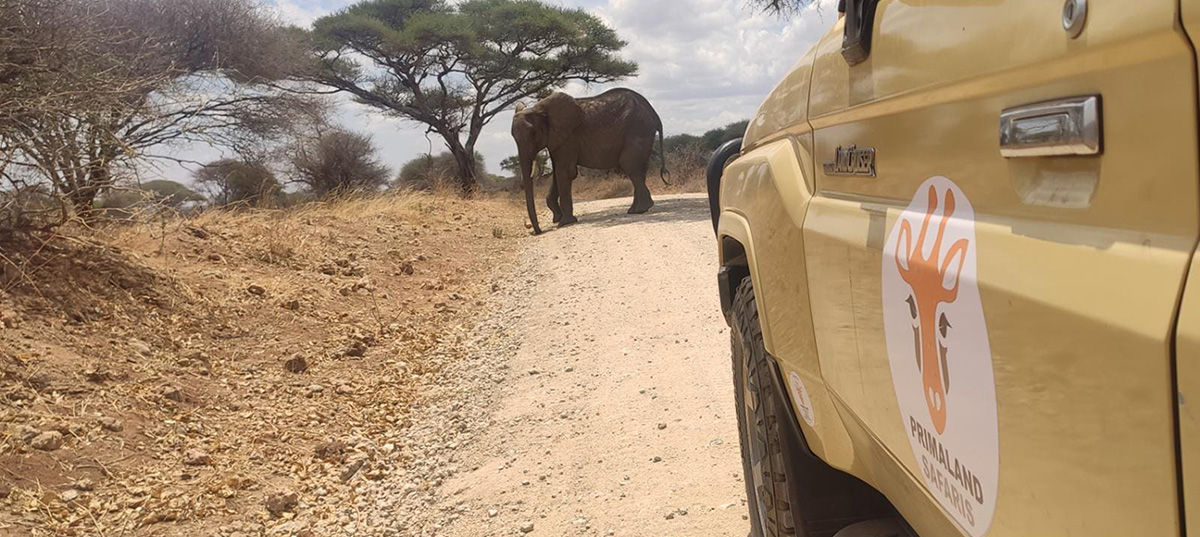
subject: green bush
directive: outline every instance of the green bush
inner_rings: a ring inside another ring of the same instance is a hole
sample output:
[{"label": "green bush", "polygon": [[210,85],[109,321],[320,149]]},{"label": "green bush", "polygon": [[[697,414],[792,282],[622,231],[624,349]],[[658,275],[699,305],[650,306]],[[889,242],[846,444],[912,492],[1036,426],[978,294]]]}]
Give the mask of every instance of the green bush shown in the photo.
[{"label": "green bush", "polygon": [[[420,190],[433,190],[439,183],[450,182],[458,183],[458,172],[459,168],[454,156],[448,151],[435,156],[427,154],[418,157],[406,163],[401,169],[395,182],[396,187]],[[479,177],[487,177],[483,154],[475,152],[475,168]]]},{"label": "green bush", "polygon": [[194,173],[196,181],[208,191],[211,203],[220,206],[238,204],[269,207],[277,205],[283,188],[272,171],[263,164],[232,159],[222,159],[209,164]]}]

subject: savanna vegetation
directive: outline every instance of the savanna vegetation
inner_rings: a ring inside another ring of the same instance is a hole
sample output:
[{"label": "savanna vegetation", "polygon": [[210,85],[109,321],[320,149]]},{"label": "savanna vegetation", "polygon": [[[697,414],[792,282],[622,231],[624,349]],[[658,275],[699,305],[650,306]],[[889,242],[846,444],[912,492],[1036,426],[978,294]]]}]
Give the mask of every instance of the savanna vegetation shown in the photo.
[{"label": "savanna vegetation", "polygon": [[[489,175],[476,147],[484,126],[520,101],[530,102],[572,81],[603,84],[635,75],[638,67],[619,55],[626,43],[601,20],[583,10],[551,6],[534,0],[365,0],[316,21],[311,28],[287,27],[262,0],[0,0],[0,234],[50,232],[69,222],[92,224],[115,209],[195,209],[203,206],[278,207],[357,192],[373,193],[392,187],[431,190],[434,184],[452,184],[459,192],[512,189],[504,175]],[[442,141],[443,149],[392,171],[381,162],[377,144],[367,135],[346,130],[335,122],[330,95],[344,95],[379,113],[408,120]],[[737,136],[743,128],[735,125],[697,136],[679,135],[666,138],[667,159],[675,180],[686,188],[717,141]],[[199,144],[217,148],[224,156],[209,162],[182,161],[173,150]],[[191,167],[193,177],[175,177],[191,185],[166,186],[156,172],[164,163]],[[610,171],[587,171],[585,177],[612,178]],[[543,154],[539,169],[548,174],[551,166]],[[497,172],[512,172],[510,163]]]},{"label": "savanna vegetation", "polygon": [[[365,484],[402,492],[419,501],[433,492],[404,489],[413,461],[438,457],[405,444],[423,383],[441,382],[465,352],[463,338],[488,296],[498,290],[492,272],[510,262],[525,232],[518,203],[479,192],[512,189],[516,162],[507,160],[491,175],[476,147],[483,129],[502,112],[575,82],[602,84],[632,76],[638,67],[620,55],[625,43],[599,17],[533,0],[363,0],[300,29],[283,23],[266,0],[0,0],[0,407],[0,535],[326,535],[351,527],[344,509],[362,502]],[[349,98],[379,115],[403,118],[441,144],[396,170],[384,165],[377,140],[338,124],[335,103]],[[669,136],[664,143],[674,191],[698,191],[709,151],[746,128],[743,122],[699,135]],[[607,170],[584,174],[581,197],[628,196],[630,181]],[[353,523],[388,529],[397,522],[395,507],[358,507]],[[180,156],[179,149],[201,146],[220,154],[197,163]],[[536,169],[547,175],[552,165],[543,154]],[[190,171],[163,179],[164,168]]]},{"label": "savanna vegetation", "polygon": [[[677,134],[665,137],[663,141],[665,148],[664,154],[669,172],[668,183],[659,183],[654,186],[654,191],[670,193],[693,193],[702,192],[706,190],[705,175],[709,159],[715,149],[725,142],[741,137],[748,126],[748,120],[743,120],[698,134]],[[604,199],[630,196],[632,192],[631,183],[626,177],[611,170],[599,170],[581,169],[580,176],[576,181],[575,192],[580,199]],[[539,190],[548,189],[554,167],[546,152],[541,152],[535,162],[535,174],[540,178],[537,182]],[[505,172],[511,175],[504,184],[511,190],[519,189],[520,185],[513,178],[519,174],[519,160],[515,155],[504,160],[501,165]],[[659,169],[660,158],[657,148],[651,163],[651,169]]]},{"label": "savanna vegetation", "polygon": [[43,220],[46,227],[71,217],[90,218],[97,198],[128,179],[139,164],[158,157],[162,147],[182,143],[215,143],[237,149],[277,132],[300,97],[268,89],[268,82],[286,78],[297,51],[288,33],[260,5],[250,0],[199,0],[181,3],[164,0],[0,0],[0,180],[8,199],[21,192],[45,195],[38,203],[16,210],[10,202],[0,227],[13,228],[25,221]]},{"label": "savanna vegetation", "polygon": [[[456,186],[459,170],[457,158],[451,152],[445,152],[435,155],[427,154],[416,157],[402,166],[395,180],[396,187],[427,191],[446,190]],[[476,151],[472,160],[472,166],[481,177],[486,176],[486,165],[483,155]]]},{"label": "savanna vegetation", "polygon": [[[462,339],[494,290],[493,271],[513,256],[525,230],[508,200],[461,199],[466,183],[455,181],[451,193],[431,194],[400,187],[372,138],[339,126],[331,109],[332,80],[354,80],[321,30],[287,27],[262,0],[0,0],[0,409],[0,535],[330,535],[348,528],[343,510],[366,495],[364,483],[399,492],[413,456],[432,459],[433,454],[393,448],[413,439],[408,428],[429,379],[444,378],[466,352]],[[521,95],[557,85],[564,72],[539,61],[502,72],[483,44],[450,38],[429,57],[453,54],[477,59],[498,87],[486,95]],[[368,2],[344,13],[390,12],[388,22],[411,30],[460,20],[467,5],[389,0]],[[403,521],[392,508],[354,514],[357,534],[377,535]],[[559,45],[543,41],[539,53],[587,43],[577,13],[545,8],[574,37]],[[426,78],[413,90],[391,98],[441,110],[453,100],[426,100],[441,84]],[[195,163],[178,156],[179,148],[211,146],[222,156]],[[529,9],[541,4],[503,0],[477,3],[477,9]],[[426,70],[423,60],[396,49],[390,62]],[[162,179],[165,164],[190,168],[191,173]],[[455,158],[437,172],[460,177]],[[442,80],[458,85],[470,79],[458,72]]]},{"label": "savanna vegetation", "polygon": [[[365,0],[317,21],[311,28],[288,27],[260,0],[0,0],[0,233],[48,232],[70,221],[93,223],[111,206],[131,207],[140,194],[144,204],[185,205],[153,193],[154,166],[173,161],[194,169],[193,187],[215,205],[266,206],[351,192],[376,192],[408,175],[421,188],[438,175],[452,178],[461,192],[471,192],[488,177],[475,148],[483,127],[521,99],[534,99],[570,82],[607,83],[635,74],[637,66],[618,55],[625,44],[606,24],[584,10],[555,7],[531,0]],[[379,112],[420,124],[443,143],[447,157],[429,157],[427,169],[389,170],[379,162],[377,145],[366,135],[346,131],[330,119],[329,95],[343,94]],[[215,147],[225,156],[212,162],[182,162],[172,149],[197,144]]]},{"label": "savanna vegetation", "polygon": [[543,95],[572,81],[600,84],[619,80],[637,73],[637,66],[618,55],[626,43],[599,18],[581,9],[560,8],[532,0],[469,0],[453,4],[442,0],[369,0],[317,21],[309,38],[317,59],[311,80],[349,94],[365,105],[425,126],[429,132],[440,137],[455,160],[462,190],[474,190],[482,173],[475,158],[475,148],[485,125],[523,99]]}]

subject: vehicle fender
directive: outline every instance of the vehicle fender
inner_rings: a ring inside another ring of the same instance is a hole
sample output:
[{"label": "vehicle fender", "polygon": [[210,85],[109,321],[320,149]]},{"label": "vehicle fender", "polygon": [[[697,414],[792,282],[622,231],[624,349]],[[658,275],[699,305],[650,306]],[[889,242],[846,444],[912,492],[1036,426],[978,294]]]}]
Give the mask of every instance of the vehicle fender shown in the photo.
[{"label": "vehicle fender", "polygon": [[[731,297],[742,276],[751,276],[756,283],[756,296],[767,350],[778,357],[774,334],[780,312],[774,306],[777,295],[803,299],[807,304],[807,289],[804,269],[802,233],[805,213],[812,197],[811,178],[806,169],[811,170],[811,160],[798,139],[786,138],[749,150],[728,165],[721,182],[719,200],[721,210],[717,228],[721,272],[722,304],[728,314],[727,296]],[[756,237],[760,232],[771,250],[762,253]],[[772,264],[769,272],[759,265],[764,255]],[[791,266],[790,270],[779,270],[785,266]],[[806,329],[812,331],[810,321]],[[807,311],[805,307],[795,309]]]},{"label": "vehicle fender", "polygon": [[[811,401],[811,422],[802,423],[803,437],[813,453],[836,468],[847,471],[855,467],[854,448],[821,373],[811,313],[803,231],[807,211],[814,192],[811,132],[777,140],[746,150],[726,167],[721,183],[718,237],[721,272],[719,278],[722,295],[734,292],[743,277],[752,277],[765,348],[776,361],[789,388],[789,396],[799,387],[790,381],[794,373]],[[801,407],[792,399],[792,406],[800,416]]]},{"label": "vehicle fender", "polygon": [[719,198],[721,181],[725,169],[740,153],[744,138],[736,138],[721,145],[712,155],[706,172],[706,186],[714,232],[717,232],[721,210]]}]

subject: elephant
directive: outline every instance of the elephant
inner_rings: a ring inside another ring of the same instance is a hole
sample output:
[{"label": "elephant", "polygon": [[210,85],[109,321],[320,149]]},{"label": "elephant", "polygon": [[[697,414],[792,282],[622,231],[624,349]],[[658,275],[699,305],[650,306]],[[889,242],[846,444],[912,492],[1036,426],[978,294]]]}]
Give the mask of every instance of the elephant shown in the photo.
[{"label": "elephant", "polygon": [[[577,99],[559,91],[528,107],[518,103],[512,126],[512,134],[516,142],[530,220],[535,234],[541,234],[535,208],[532,170],[535,156],[548,148],[553,165],[554,178],[546,201],[559,227],[578,222],[573,212],[572,183],[578,174],[578,166],[602,170],[619,169],[630,178],[634,186],[634,200],[628,214],[643,214],[655,205],[645,181],[655,144],[655,134],[664,153],[662,121],[646,97],[630,89],[615,88],[594,97]],[[659,176],[666,182],[667,171],[664,157]]]}]

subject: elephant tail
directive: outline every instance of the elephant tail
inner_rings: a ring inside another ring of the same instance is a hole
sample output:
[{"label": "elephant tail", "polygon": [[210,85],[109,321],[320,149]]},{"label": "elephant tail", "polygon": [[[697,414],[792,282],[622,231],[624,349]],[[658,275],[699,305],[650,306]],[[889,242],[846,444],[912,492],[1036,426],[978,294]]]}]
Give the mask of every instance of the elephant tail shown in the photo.
[{"label": "elephant tail", "polygon": [[658,131],[660,151],[660,179],[668,186],[673,185],[668,180],[670,173],[667,168],[665,150],[664,130],[661,124],[661,119]]}]

